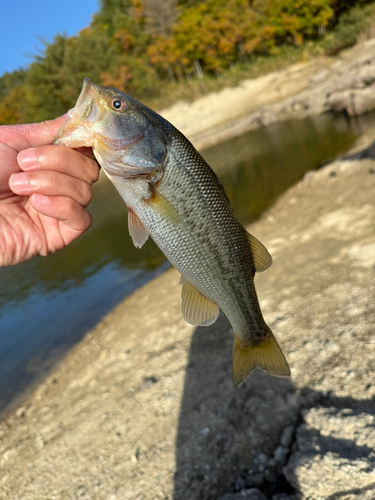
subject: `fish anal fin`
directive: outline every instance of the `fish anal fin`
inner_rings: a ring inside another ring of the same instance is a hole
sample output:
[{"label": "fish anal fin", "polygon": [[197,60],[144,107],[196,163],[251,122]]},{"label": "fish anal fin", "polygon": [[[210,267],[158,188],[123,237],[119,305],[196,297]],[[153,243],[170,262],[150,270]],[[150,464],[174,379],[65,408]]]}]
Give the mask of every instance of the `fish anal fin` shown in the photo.
[{"label": "fish anal fin", "polygon": [[182,290],[181,294],[182,302],[182,311],[184,319],[189,323],[196,326],[209,326],[215,322],[219,314],[219,309],[216,303],[207,298],[202,294],[192,285],[182,277],[181,278],[180,283],[182,283]]},{"label": "fish anal fin", "polygon": [[269,335],[267,340],[257,346],[253,346],[243,341],[235,334],[233,348],[233,368],[232,375],[234,384],[238,386],[247,379],[254,368],[259,368],[274,376],[285,377],[290,376],[290,369],[285,357],[273,334],[269,329]]},{"label": "fish anal fin", "polygon": [[161,193],[160,194],[154,186],[151,189],[152,192],[151,197],[144,201],[156,211],[163,218],[168,220],[172,223],[176,225],[180,220],[179,214],[174,206],[170,203],[168,199],[164,197]]},{"label": "fish anal fin", "polygon": [[250,245],[253,257],[256,272],[261,272],[265,270],[271,266],[272,262],[272,258],[270,254],[264,245],[251,234],[245,230],[248,241]]},{"label": "fish anal fin", "polygon": [[136,214],[128,207],[128,225],[129,233],[132,238],[134,246],[140,249],[147,240],[149,236],[149,232],[145,228],[141,222]]}]

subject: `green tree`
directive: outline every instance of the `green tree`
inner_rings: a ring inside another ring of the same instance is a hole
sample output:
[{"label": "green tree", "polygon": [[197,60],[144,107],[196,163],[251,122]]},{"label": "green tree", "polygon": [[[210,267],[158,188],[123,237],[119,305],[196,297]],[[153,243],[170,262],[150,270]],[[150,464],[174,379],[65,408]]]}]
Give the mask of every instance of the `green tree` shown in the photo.
[{"label": "green tree", "polygon": [[25,87],[21,84],[16,86],[15,86],[10,90],[6,96],[0,99],[0,125],[10,125],[17,124],[25,122],[24,110],[25,96]]},{"label": "green tree", "polygon": [[116,64],[118,55],[118,48],[103,31],[99,29],[88,28],[81,31],[78,36],[69,38],[59,35],[55,38],[53,43],[46,46],[44,55],[39,57],[30,67],[26,79],[26,103],[25,114],[28,121],[39,121],[52,118],[64,113],[74,105],[84,77],[89,77],[96,83],[101,83],[101,74],[106,71],[110,71]]},{"label": "green tree", "polygon": [[99,27],[107,32],[109,36],[113,36],[114,32],[116,31],[117,21],[119,14],[123,14],[127,12],[131,8],[132,4],[131,0],[99,0],[99,11],[94,17],[92,24],[93,28]]},{"label": "green tree", "polygon": [[334,12],[330,5],[330,0],[269,0],[265,7],[266,26],[270,27],[274,38],[269,40],[270,44],[281,43],[291,40],[296,44],[300,44],[304,38],[318,35],[321,28],[327,26],[330,21],[333,17]]},{"label": "green tree", "polygon": [[9,92],[16,86],[20,85],[24,83],[26,77],[27,71],[21,68],[10,73],[8,72],[4,73],[2,77],[0,77],[0,99],[6,97]]},{"label": "green tree", "polygon": [[27,73],[23,68],[9,73],[5,73],[0,79],[0,124],[13,124],[22,123],[24,119],[25,91],[24,83],[26,78]]}]

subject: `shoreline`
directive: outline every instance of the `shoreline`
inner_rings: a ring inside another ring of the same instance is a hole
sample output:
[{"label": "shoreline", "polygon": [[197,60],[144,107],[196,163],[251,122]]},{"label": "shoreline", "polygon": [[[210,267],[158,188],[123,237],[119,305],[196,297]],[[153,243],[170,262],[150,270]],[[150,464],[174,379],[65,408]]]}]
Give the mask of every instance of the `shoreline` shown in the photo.
[{"label": "shoreline", "polygon": [[199,150],[205,149],[254,129],[283,121],[319,115],[329,111],[346,114],[350,117],[360,115],[375,109],[375,85],[373,81],[375,74],[375,38],[342,52],[334,57],[319,57],[310,61],[295,64],[285,69],[273,72],[254,79],[245,80],[238,86],[205,95],[192,103],[178,102],[170,108],[160,110],[160,114],[178,128],[193,144]]}]

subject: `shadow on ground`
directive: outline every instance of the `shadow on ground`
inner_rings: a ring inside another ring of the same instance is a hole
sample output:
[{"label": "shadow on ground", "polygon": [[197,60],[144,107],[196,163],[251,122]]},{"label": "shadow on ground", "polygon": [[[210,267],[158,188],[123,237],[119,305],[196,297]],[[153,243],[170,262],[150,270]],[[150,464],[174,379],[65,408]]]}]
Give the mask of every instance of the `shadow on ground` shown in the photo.
[{"label": "shadow on ground", "polygon": [[[184,391],[180,413],[176,447],[176,466],[174,500],[195,499],[216,499],[225,494],[246,487],[259,486],[265,474],[259,474],[259,467],[258,458],[260,454],[272,455],[280,440],[280,436],[284,428],[291,424],[295,424],[299,414],[299,407],[296,392],[290,380],[272,377],[258,370],[252,374],[251,379],[239,388],[235,388],[231,379],[231,371],[233,332],[227,319],[222,313],[217,322],[209,327],[197,327],[193,336],[185,379]],[[268,478],[276,485],[280,479],[275,467],[268,471]],[[278,484],[280,491],[293,491],[286,485]]]},{"label": "shadow on ground", "polygon": [[[232,329],[225,316],[221,314],[218,321],[209,328],[196,327],[192,341],[179,420],[176,448],[176,467],[174,493],[174,500],[216,500],[227,494],[253,487],[259,488],[270,499],[276,494],[292,494],[300,490],[297,476],[292,480],[293,486],[284,478],[283,469],[289,458],[291,449],[298,450],[296,434],[303,432],[302,410],[308,410],[312,408],[329,409],[329,416],[340,415],[345,426],[345,416],[349,418],[358,414],[375,414],[375,400],[356,400],[352,398],[339,398],[332,395],[307,389],[297,391],[290,380],[272,377],[260,371],[255,371],[247,382],[238,389],[233,386],[231,379]],[[344,460],[369,459],[373,449],[365,444],[359,446],[354,440],[341,438],[334,435],[324,435],[316,430],[323,453],[334,453]],[[367,491],[372,485],[361,488],[360,484],[355,492]],[[350,489],[337,494],[353,493]]]}]

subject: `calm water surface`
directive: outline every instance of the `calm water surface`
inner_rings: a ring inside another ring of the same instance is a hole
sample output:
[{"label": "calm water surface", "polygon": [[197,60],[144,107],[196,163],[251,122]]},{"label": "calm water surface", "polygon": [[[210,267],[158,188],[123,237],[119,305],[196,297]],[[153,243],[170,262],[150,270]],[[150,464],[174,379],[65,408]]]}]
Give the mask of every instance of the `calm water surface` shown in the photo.
[{"label": "calm water surface", "polygon": [[[107,312],[127,295],[166,269],[169,264],[150,239],[141,250],[135,249],[127,230],[126,206],[103,174],[95,188],[95,194],[90,208],[94,222],[92,228],[78,241],[62,251],[44,258],[37,258],[16,267],[0,269],[2,289],[0,297],[0,412],[25,388],[38,379]],[[259,129],[204,151],[203,155],[220,177],[237,215],[244,224],[255,220],[282,193],[301,178],[306,171],[319,168],[323,163],[348,150],[358,135],[375,124],[374,115],[368,115],[350,123],[342,117],[324,116],[279,124],[263,129]]]}]

